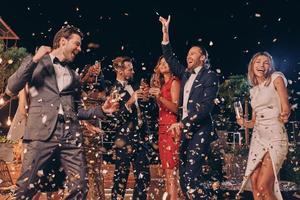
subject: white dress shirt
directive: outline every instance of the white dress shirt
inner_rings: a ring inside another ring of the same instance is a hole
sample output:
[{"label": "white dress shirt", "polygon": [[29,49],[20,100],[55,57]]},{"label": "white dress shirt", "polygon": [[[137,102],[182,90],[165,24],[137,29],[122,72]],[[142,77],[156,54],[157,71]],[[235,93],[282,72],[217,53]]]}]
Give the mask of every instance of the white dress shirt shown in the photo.
[{"label": "white dress shirt", "polygon": [[[128,82],[126,81],[116,80],[119,81],[124,87],[125,85],[124,89],[130,94],[131,97],[133,95],[134,91],[131,85],[126,83]],[[136,99],[135,104],[137,109],[138,125],[141,126],[143,122],[142,121],[141,115],[141,111],[138,104],[138,102]],[[132,112],[131,108],[129,108],[126,106],[127,109],[131,112]]]},{"label": "white dress shirt", "polygon": [[199,66],[195,68],[194,69],[195,73],[192,73],[189,78],[186,82],[184,87],[183,102],[183,112],[182,119],[186,118],[188,115],[188,111],[187,107],[190,94],[190,92],[192,88],[192,86],[198,74],[202,67],[203,66]]},{"label": "white dress shirt", "polygon": [[[55,56],[51,54],[49,54],[54,67],[55,72],[56,76],[57,84],[59,91],[60,92],[65,88],[71,84],[71,76],[68,69],[65,67],[64,67],[57,63],[54,64],[53,61],[55,57]],[[64,113],[63,109],[61,104],[60,104],[58,113],[63,115]]]}]

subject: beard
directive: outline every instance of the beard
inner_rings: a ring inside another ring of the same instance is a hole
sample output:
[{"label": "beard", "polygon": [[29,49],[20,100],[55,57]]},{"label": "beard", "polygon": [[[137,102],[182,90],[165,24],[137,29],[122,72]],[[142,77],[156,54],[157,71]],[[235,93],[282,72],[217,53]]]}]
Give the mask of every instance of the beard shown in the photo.
[{"label": "beard", "polygon": [[129,83],[133,83],[133,79],[134,81],[133,77],[126,77],[126,81]]}]

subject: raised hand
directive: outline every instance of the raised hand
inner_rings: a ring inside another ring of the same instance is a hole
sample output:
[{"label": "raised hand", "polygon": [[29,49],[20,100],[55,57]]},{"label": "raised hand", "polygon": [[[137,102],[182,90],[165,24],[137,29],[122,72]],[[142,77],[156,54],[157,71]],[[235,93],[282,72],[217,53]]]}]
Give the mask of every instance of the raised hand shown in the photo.
[{"label": "raised hand", "polygon": [[131,106],[139,99],[143,99],[144,95],[141,89],[136,90],[133,94],[132,94],[130,98],[126,103],[127,108],[130,108],[131,110]]},{"label": "raised hand", "polygon": [[168,19],[166,19],[160,16],[159,19],[160,23],[161,21],[162,27],[162,32],[164,33],[168,33],[170,20],[171,18],[170,14],[168,17]]},{"label": "raised hand", "polygon": [[41,46],[37,51],[35,55],[34,55],[32,59],[34,63],[35,61],[35,63],[39,62],[40,59],[45,55],[51,52],[51,47],[47,46]]},{"label": "raised hand", "polygon": [[166,19],[160,16],[159,18],[159,22],[160,21],[162,25],[163,41],[164,42],[169,42],[169,25],[171,17],[169,14],[168,19]]},{"label": "raised hand", "polygon": [[119,107],[119,102],[117,101],[112,101],[112,98],[110,97],[108,97],[102,106],[102,109],[104,113],[111,114],[117,111],[118,111]]}]

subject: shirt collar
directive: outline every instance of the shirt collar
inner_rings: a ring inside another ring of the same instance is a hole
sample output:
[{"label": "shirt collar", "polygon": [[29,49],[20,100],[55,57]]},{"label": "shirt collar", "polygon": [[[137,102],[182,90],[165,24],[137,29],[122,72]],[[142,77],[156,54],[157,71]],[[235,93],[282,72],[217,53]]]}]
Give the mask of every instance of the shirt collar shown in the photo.
[{"label": "shirt collar", "polygon": [[53,61],[55,57],[55,56],[50,53],[49,55],[51,59],[51,60],[53,64]]},{"label": "shirt collar", "polygon": [[59,65],[59,66],[63,67],[67,66],[68,63],[64,61],[64,62],[59,61],[59,59],[57,57],[50,53],[49,55],[53,64],[55,65]]},{"label": "shirt collar", "polygon": [[190,71],[187,67],[185,71],[190,73],[191,74],[196,74],[197,75],[202,68],[204,66],[199,66],[195,68],[191,70]]},{"label": "shirt collar", "polygon": [[124,88],[126,86],[128,82],[124,80],[118,80],[117,78],[117,80]]},{"label": "shirt collar", "polygon": [[199,66],[195,68],[194,69],[195,73],[198,74],[200,70],[201,70],[203,66]]}]

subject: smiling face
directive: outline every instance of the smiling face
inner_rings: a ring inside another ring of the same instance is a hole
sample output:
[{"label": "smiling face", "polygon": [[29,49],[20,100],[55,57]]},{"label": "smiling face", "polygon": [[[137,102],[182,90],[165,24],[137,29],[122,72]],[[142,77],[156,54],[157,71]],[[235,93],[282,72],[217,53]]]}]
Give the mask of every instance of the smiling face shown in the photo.
[{"label": "smiling face", "polygon": [[271,66],[271,62],[270,58],[264,55],[259,55],[261,56],[257,56],[254,60],[252,67],[253,72],[259,82],[260,82],[264,81],[269,71]]},{"label": "smiling face", "polygon": [[260,55],[255,58],[253,63],[252,65],[252,69],[255,76],[259,79],[265,79],[266,76],[268,71],[269,71],[271,65],[271,61],[268,56],[262,55]]},{"label": "smiling face", "polygon": [[72,62],[75,58],[77,54],[81,51],[81,37],[77,34],[72,34],[68,39],[64,38],[61,38],[60,44],[60,48],[62,48],[62,53],[65,59],[65,61],[70,62]]},{"label": "smiling face", "polygon": [[61,28],[55,35],[53,41],[53,51],[56,57],[58,57],[60,61],[72,62],[75,58],[77,54],[81,51],[81,43],[83,36],[82,32],[77,28],[73,26],[69,25],[66,26]]},{"label": "smiling face", "polygon": [[158,70],[161,74],[170,73],[170,69],[168,64],[165,59],[165,58],[162,57],[159,62],[157,68]]},{"label": "smiling face", "polygon": [[191,47],[188,53],[186,60],[187,61],[187,65],[188,69],[193,69],[199,66],[203,66],[206,58],[199,46],[194,46],[192,47]]},{"label": "smiling face", "polygon": [[269,84],[271,75],[275,70],[273,64],[273,60],[271,55],[267,52],[259,52],[255,54],[250,61],[248,67],[248,79],[251,85],[255,86],[265,81],[266,81],[267,86]]},{"label": "smiling face", "polygon": [[132,80],[134,75],[134,71],[132,62],[128,61],[125,61],[124,64],[123,75],[125,80],[129,81]]}]

